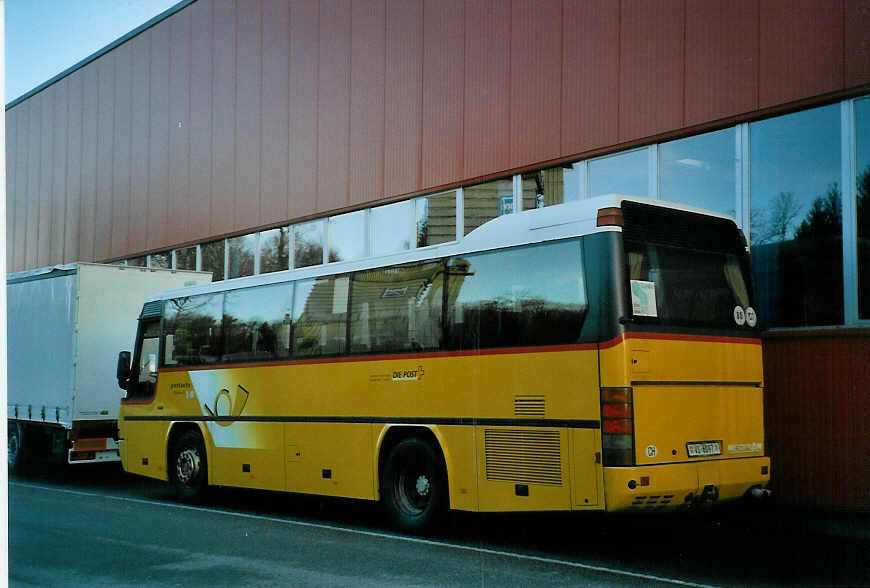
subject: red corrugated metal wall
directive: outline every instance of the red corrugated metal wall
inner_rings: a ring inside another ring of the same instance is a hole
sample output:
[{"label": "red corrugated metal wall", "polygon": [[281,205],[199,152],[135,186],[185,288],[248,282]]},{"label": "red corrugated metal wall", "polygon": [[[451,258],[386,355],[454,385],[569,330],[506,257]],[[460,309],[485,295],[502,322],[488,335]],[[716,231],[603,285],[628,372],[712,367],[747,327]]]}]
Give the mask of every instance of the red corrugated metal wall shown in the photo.
[{"label": "red corrugated metal wall", "polygon": [[70,260],[102,260],[125,257],[424,191],[655,137],[681,129],[850,88],[868,82],[868,0],[620,0],[438,0],[199,0],[7,111],[9,167],[8,265],[11,271]]},{"label": "red corrugated metal wall", "polygon": [[763,349],[766,386],[765,403],[765,419],[768,455],[773,456],[772,479],[775,491],[782,502],[810,506],[870,510],[870,334],[866,332],[803,332],[771,335],[765,338]]}]

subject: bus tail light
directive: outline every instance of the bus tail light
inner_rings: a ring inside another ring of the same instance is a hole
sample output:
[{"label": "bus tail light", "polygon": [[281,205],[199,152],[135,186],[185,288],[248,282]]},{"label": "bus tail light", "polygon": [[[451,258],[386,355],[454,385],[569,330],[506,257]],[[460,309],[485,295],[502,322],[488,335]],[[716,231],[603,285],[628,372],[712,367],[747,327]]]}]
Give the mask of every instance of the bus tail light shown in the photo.
[{"label": "bus tail light", "polygon": [[617,388],[601,388],[601,418],[603,461],[603,466],[634,466],[634,446],[633,423],[632,389],[628,387],[619,387]]},{"label": "bus tail light", "polygon": [[597,222],[597,227],[608,226],[617,226],[621,227],[624,226],[624,222],[621,208],[617,207],[610,207],[606,208],[598,209]]}]

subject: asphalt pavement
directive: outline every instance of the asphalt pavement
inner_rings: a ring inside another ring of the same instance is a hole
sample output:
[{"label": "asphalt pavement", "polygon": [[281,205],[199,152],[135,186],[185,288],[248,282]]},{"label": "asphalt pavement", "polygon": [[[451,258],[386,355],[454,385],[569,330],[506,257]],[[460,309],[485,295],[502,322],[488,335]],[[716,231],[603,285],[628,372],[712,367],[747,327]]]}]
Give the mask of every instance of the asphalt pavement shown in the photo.
[{"label": "asphalt pavement", "polygon": [[767,508],[716,508],[689,514],[644,516],[536,513],[487,515],[454,513],[446,531],[437,538],[410,537],[391,530],[377,505],[365,502],[232,489],[215,489],[207,504],[194,506],[178,503],[164,484],[123,474],[114,467],[51,469],[9,479],[9,581],[12,586],[175,586],[179,585],[252,586],[301,585],[313,586],[658,585],[870,585],[870,536],[867,516]]}]

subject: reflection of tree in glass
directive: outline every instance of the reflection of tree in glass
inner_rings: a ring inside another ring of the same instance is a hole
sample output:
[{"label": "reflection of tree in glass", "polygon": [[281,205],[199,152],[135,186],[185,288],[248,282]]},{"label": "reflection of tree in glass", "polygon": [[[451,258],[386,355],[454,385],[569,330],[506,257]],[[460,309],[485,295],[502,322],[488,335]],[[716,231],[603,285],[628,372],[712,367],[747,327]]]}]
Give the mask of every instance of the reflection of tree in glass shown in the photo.
[{"label": "reflection of tree in glass", "polygon": [[428,245],[428,239],[429,225],[428,218],[424,218],[419,220],[417,224],[417,246],[422,247]]},{"label": "reflection of tree in glass", "polygon": [[229,277],[236,277],[253,275],[254,271],[254,252],[243,239],[234,239],[230,241],[230,258]]},{"label": "reflection of tree in glass", "polygon": [[261,246],[261,272],[266,272],[287,269],[289,237],[289,228],[285,227],[277,229],[278,233]]},{"label": "reflection of tree in glass", "polygon": [[[795,231],[794,238],[802,240],[825,237],[840,237],[842,232],[842,217],[841,194],[838,182],[830,184],[825,194],[815,198],[807,214]],[[787,240],[789,230],[800,213],[800,207],[796,203],[792,192],[781,192],[771,205],[767,214],[752,212],[752,226],[758,228],[753,231],[753,242],[757,244]],[[858,235],[870,235],[870,165],[858,174],[857,187],[857,207]]]},{"label": "reflection of tree in glass", "polygon": [[317,265],[322,263],[322,247],[319,243],[309,242],[301,242],[297,240],[294,253],[295,267],[305,267],[313,265]]},{"label": "reflection of tree in glass", "polygon": [[164,329],[167,335],[173,335],[173,347],[171,359],[183,365],[216,361],[220,353],[221,331],[218,319],[209,312],[208,306],[214,302],[211,296],[181,298],[168,301],[169,308],[167,314],[167,320]]},{"label": "reflection of tree in glass", "polygon": [[751,213],[751,224],[753,228],[753,241],[756,245],[771,242],[785,241],[792,226],[800,214],[800,207],[797,203],[793,192],[780,192],[770,204],[769,208],[760,210],[754,209]]},{"label": "reflection of tree in glass", "polygon": [[211,271],[213,274],[213,281],[223,280],[224,262],[224,245],[223,241],[219,241],[205,244],[201,246],[201,252],[202,262],[201,266],[203,271]]},{"label": "reflection of tree in glass", "polygon": [[870,238],[870,164],[863,171],[858,174],[857,187],[857,215],[858,233],[859,237]]},{"label": "reflection of tree in glass", "polygon": [[826,194],[815,199],[806,217],[801,223],[795,234],[795,239],[812,239],[826,237],[840,237],[842,232],[841,198],[838,184],[835,182],[829,186]]},{"label": "reflection of tree in glass", "polygon": [[859,318],[864,319],[870,318],[870,262],[866,261],[870,258],[870,164],[863,171],[858,174],[857,185],[857,233],[858,251],[859,267],[858,274]]},{"label": "reflection of tree in glass", "polygon": [[464,307],[464,323],[472,329],[464,334],[466,338],[470,336],[477,341],[466,340],[463,346],[496,347],[518,345],[531,345],[565,343],[576,341],[582,321],[582,306],[578,304],[560,304],[540,298],[500,297],[493,300],[482,300],[478,307]]},{"label": "reflection of tree in glass", "polygon": [[196,247],[190,247],[176,250],[176,265],[177,269],[192,270],[196,270]]}]

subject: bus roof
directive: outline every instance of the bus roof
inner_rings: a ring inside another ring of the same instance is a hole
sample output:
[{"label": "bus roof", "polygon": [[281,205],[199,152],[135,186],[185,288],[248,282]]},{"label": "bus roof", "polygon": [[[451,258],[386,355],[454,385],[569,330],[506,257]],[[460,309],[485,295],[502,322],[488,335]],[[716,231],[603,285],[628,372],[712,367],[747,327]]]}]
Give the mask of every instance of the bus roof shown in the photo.
[{"label": "bus roof", "polygon": [[598,209],[619,206],[626,200],[727,219],[733,222],[731,218],[711,211],[672,202],[618,194],[610,194],[602,196],[501,216],[486,222],[459,240],[397,253],[349,261],[335,262],[302,268],[224,280],[213,283],[165,291],[147,298],[146,302],[214,292],[226,291],[261,285],[272,284],[416,262],[513,246],[537,243],[604,232],[622,231],[620,226],[597,226]]}]

